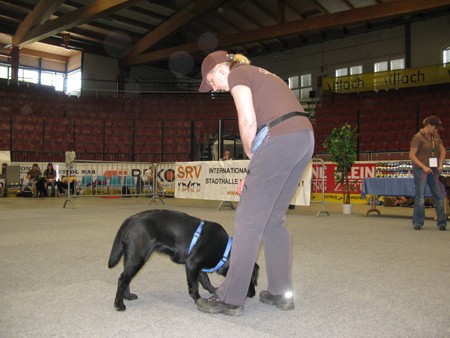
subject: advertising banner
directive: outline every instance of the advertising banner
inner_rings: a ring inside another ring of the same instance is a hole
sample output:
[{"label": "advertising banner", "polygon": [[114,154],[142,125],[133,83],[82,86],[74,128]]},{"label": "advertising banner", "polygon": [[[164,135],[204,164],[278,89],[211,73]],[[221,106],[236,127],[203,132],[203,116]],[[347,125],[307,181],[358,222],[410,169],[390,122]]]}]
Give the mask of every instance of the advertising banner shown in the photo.
[{"label": "advertising banner", "polygon": [[312,168],[312,162],[310,162],[305,170],[305,172],[300,182],[297,190],[291,203],[293,205],[309,206],[310,205],[311,195],[311,190]]},{"label": "advertising banner", "polygon": [[179,162],[176,163],[176,183],[175,198],[182,198],[231,201],[239,201],[239,196],[236,191],[240,180],[246,176],[247,172],[248,161],[244,160],[235,161],[231,160],[229,161],[219,161]]},{"label": "advertising banner", "polygon": [[[240,197],[237,193],[238,182],[246,176],[249,161],[245,160],[229,161],[209,161],[166,163],[156,164],[156,178],[159,186],[165,194],[179,198],[199,199],[238,202]],[[335,183],[334,174],[337,164],[330,162],[319,164],[311,162],[299,184],[296,194],[292,201],[292,205],[309,205],[310,201],[321,201],[324,195],[327,201],[338,202],[342,200],[342,185]],[[76,161],[71,168],[71,176],[75,177],[77,184],[81,182],[83,175],[90,175],[95,179],[99,175],[106,175],[107,179],[114,175],[118,175],[122,177],[129,175],[134,177],[137,183],[138,177],[142,177],[148,168],[148,164],[140,163],[125,163]],[[361,162],[353,165],[350,174],[350,180],[354,183],[355,189],[351,195],[352,202],[361,203],[367,201],[360,197],[363,180],[367,177],[376,177],[376,162]],[[11,163],[11,165],[20,165],[20,176],[24,184],[28,183],[25,177],[27,173],[32,167],[32,163],[20,163]],[[58,179],[67,174],[67,167],[65,163],[53,163]],[[42,171],[46,168],[47,163],[37,162]]]},{"label": "advertising banner", "polygon": [[[313,200],[317,200],[321,198],[324,191],[326,200],[333,201],[342,201],[343,197],[342,192],[342,185],[337,183],[336,183],[334,175],[336,168],[336,164],[331,162],[325,162],[325,166],[314,165],[312,172],[312,182]],[[364,178],[369,177],[376,177],[376,163],[355,163],[351,169],[349,177],[355,189],[351,194],[351,198],[352,202],[358,202],[362,203],[366,201],[360,197]],[[323,187],[321,186],[323,181]]]},{"label": "advertising banner", "polygon": [[336,93],[346,93],[370,91],[425,86],[450,82],[450,69],[440,64],[435,66],[404,69],[372,73],[360,74],[333,78],[325,77],[322,80],[322,86],[324,91]]},{"label": "advertising banner", "polygon": [[[239,183],[247,174],[248,160],[239,160],[235,161],[232,160],[228,161],[189,162],[176,162],[176,183],[175,198],[203,199],[208,200],[233,201],[239,201],[239,196],[236,191]],[[311,180],[312,172],[311,165],[309,165],[303,178],[300,183],[296,194],[291,204],[300,205],[309,205],[310,199]]]}]

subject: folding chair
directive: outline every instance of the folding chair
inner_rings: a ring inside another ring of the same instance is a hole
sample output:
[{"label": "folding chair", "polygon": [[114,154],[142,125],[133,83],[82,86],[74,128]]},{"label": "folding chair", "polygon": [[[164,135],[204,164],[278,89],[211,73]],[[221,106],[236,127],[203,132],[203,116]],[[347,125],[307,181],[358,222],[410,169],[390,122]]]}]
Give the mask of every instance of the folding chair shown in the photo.
[{"label": "folding chair", "polygon": [[123,185],[125,193],[130,194],[134,194],[135,192],[135,188],[136,186],[135,181],[133,176],[125,176],[124,179]]},{"label": "folding chair", "polygon": [[111,176],[110,179],[108,187],[109,189],[109,194],[113,193],[117,191],[117,189],[121,190],[122,186],[121,181],[121,177],[116,175],[115,176]]},{"label": "folding chair", "polygon": [[80,188],[84,190],[84,194],[85,196],[88,192],[89,190],[89,194],[92,194],[92,182],[93,184],[92,176],[90,175],[83,175],[82,178],[80,186]]}]

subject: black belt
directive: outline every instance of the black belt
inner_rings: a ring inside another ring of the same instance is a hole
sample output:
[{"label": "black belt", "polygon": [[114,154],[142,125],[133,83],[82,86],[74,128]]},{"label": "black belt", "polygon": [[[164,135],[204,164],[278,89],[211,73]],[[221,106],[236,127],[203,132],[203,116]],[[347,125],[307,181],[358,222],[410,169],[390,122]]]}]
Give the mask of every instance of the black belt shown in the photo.
[{"label": "black belt", "polygon": [[304,112],[290,112],[268,123],[263,124],[257,131],[256,133],[257,135],[259,131],[267,126],[270,128],[292,117],[297,116],[302,116],[309,117],[309,114]]}]

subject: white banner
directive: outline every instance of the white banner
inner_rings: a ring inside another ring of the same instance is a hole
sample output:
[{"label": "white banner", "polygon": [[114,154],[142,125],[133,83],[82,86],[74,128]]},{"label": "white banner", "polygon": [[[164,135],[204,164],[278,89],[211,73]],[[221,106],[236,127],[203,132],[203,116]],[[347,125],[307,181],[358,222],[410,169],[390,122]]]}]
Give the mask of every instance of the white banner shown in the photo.
[{"label": "white banner", "polygon": [[306,168],[303,176],[300,182],[295,195],[291,203],[292,205],[309,206],[310,204],[311,191],[312,173],[312,161],[310,161],[310,162]]},{"label": "white banner", "polygon": [[10,164],[11,160],[10,153],[10,151],[0,151],[0,163],[4,164],[2,163]]},{"label": "white banner", "polygon": [[[176,181],[175,198],[201,199],[208,200],[231,201],[239,201],[239,196],[237,193],[237,188],[241,179],[246,177],[249,160],[230,160],[228,161],[186,162],[176,162]],[[312,169],[311,162],[306,169],[303,178],[300,183],[295,196],[292,202],[295,205],[310,205],[311,177]]]},{"label": "white banner", "polygon": [[227,161],[190,162],[176,162],[176,183],[175,198],[185,198],[228,201],[239,201],[239,196],[236,191],[240,180],[246,176],[247,172],[248,160],[238,160],[236,161],[231,160]]}]

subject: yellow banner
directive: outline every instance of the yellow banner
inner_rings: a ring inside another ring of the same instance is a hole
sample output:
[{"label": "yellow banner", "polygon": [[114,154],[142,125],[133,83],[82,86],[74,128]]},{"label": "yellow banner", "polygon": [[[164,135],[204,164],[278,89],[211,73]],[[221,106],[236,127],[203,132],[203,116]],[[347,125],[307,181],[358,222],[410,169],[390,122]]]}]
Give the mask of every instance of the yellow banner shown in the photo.
[{"label": "yellow banner", "polygon": [[[325,193],[325,201],[328,202],[337,202],[342,203],[342,194]],[[367,204],[369,199],[369,197],[363,198],[361,198],[360,194],[351,194],[351,203],[354,204]],[[311,202],[321,202],[322,200],[322,194],[320,193],[311,193]]]},{"label": "yellow banner", "polygon": [[394,89],[412,87],[425,86],[450,82],[450,66],[437,65],[437,66],[423,67],[373,73],[339,77],[333,78],[324,77],[322,81],[323,92],[346,93],[383,90]]}]

